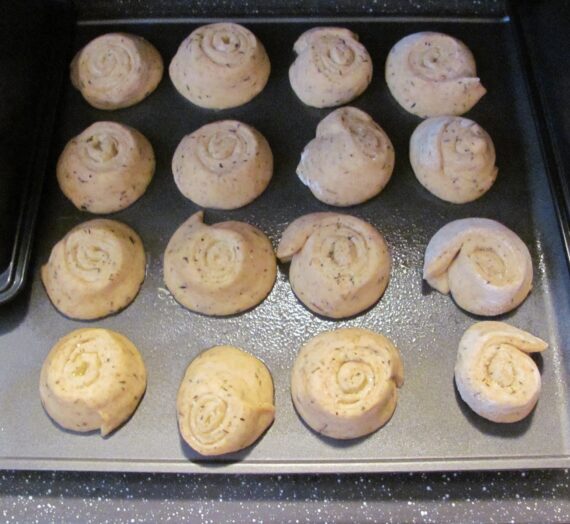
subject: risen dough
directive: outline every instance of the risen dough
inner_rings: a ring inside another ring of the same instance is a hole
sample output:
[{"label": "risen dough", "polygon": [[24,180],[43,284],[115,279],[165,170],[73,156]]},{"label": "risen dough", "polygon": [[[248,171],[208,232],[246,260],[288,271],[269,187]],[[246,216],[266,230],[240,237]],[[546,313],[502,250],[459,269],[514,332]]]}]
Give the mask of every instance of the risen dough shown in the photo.
[{"label": "risen dough", "polygon": [[461,397],[471,409],[481,416],[495,422],[508,423],[520,421],[530,413],[538,401],[541,388],[541,378],[537,365],[527,353],[543,352],[549,346],[544,341],[526,332],[502,322],[485,321],[474,324],[465,332],[460,342],[455,370],[455,381]]},{"label": "risen dough", "polygon": [[284,232],[277,251],[278,258],[284,262],[291,261],[289,277],[293,290],[301,302],[315,313],[332,318],[346,318],[361,312],[375,303],[382,295],[388,283],[391,267],[391,255],[382,235],[370,224],[350,215],[324,212],[308,214],[293,221]]},{"label": "risen dough", "polygon": [[204,108],[223,109],[239,106],[248,102],[263,90],[270,75],[270,63],[264,47],[252,32],[240,25],[232,23],[217,23],[200,27],[192,32],[181,44],[170,65],[169,71],[171,80],[180,94],[195,104]]},{"label": "risen dough", "polygon": [[308,105],[321,108],[341,105],[349,102],[361,94],[368,86],[372,77],[372,61],[365,47],[358,42],[358,35],[344,28],[328,27],[318,27],[307,31],[301,35],[294,45],[294,51],[298,55],[289,70],[289,78],[294,91],[301,101]]},{"label": "risen dough", "polygon": [[444,294],[451,293],[458,306],[474,314],[488,316],[495,316],[512,310],[522,303],[532,288],[533,273],[532,262],[528,248],[516,234],[498,222],[481,218],[459,219],[449,223],[439,230],[431,239],[426,249],[423,272],[423,278],[434,288]]},{"label": "risen dough", "polygon": [[136,409],[146,389],[146,369],[140,353],[130,340],[121,334],[110,330],[97,328],[86,328],[73,331],[58,341],[49,353],[41,369],[39,389],[42,403],[49,416],[63,427],[70,430],[81,432],[100,430],[102,436],[107,435],[128,419]]},{"label": "risen dough", "polygon": [[195,358],[188,367],[178,392],[177,401],[178,425],[183,438],[191,447],[203,455],[211,456],[234,452],[250,446],[273,422],[275,411],[273,400],[274,392],[272,377],[264,364],[252,355],[232,346],[217,346],[202,353]]},{"label": "risen dough", "polygon": [[236,209],[249,203],[260,195],[268,185],[273,173],[273,158],[271,150],[265,138],[254,128],[235,120],[226,120],[205,125],[183,139],[177,148],[172,161],[172,168],[176,185],[185,197],[204,207],[224,209]]},{"label": "risen dough", "polygon": [[224,222],[209,226],[203,223],[203,211],[194,214],[180,226],[169,241],[164,258],[164,277],[167,286],[177,301],[189,309],[208,315],[232,315],[249,309],[260,303],[271,292],[276,276],[276,261],[270,241],[260,230],[246,223],[233,221]]},{"label": "risen dough", "polygon": [[298,176],[319,200],[330,205],[341,206],[348,206],[361,203],[377,195],[387,184],[392,174],[395,158],[393,147],[387,135],[372,119],[368,114],[354,107],[343,107],[332,112],[319,123],[315,137],[304,149],[297,170]]},{"label": "risen dough", "polygon": [[109,33],[96,38],[77,53],[71,64],[71,82],[80,91],[87,102],[96,108],[110,110],[131,106],[141,101],[154,91],[162,78],[163,64],[160,54],[148,41],[141,37],[124,33]]},{"label": "risen dough", "polygon": [[70,318],[85,320],[100,318],[119,311],[131,303],[137,294],[145,276],[146,259],[142,243],[136,232],[126,225],[116,221],[104,219],[95,219],[78,225],[69,232],[52,249],[48,262],[41,268],[41,278],[50,299],[57,309]]},{"label": "risen dough", "polygon": [[347,328],[323,333],[309,340],[300,351],[294,363],[291,381],[291,394],[297,412],[310,427],[321,434],[338,439],[349,439],[363,436],[373,432],[388,422],[396,408],[399,387],[403,384],[403,365],[398,351],[391,341],[382,335],[361,328]]},{"label": "risen dough", "polygon": [[499,172],[495,164],[495,149],[491,138],[480,126],[471,120],[460,117],[434,117],[423,121],[414,131],[410,140],[410,161],[415,174],[420,183],[429,191],[442,200],[458,204],[472,201],[480,197],[491,188]]},{"label": "risen dough", "polygon": [[143,195],[153,176],[155,168],[155,159],[152,146],[144,136],[133,128],[113,122],[98,122],[91,125],[67,144],[59,158],[57,166],[57,178],[61,189],[77,208],[94,213],[112,213],[126,208]]},{"label": "risen dough", "polygon": [[423,118],[432,116],[449,115],[460,115],[470,110],[487,91],[476,76],[476,65],[472,53],[462,42],[448,35],[434,32],[421,32],[406,36],[395,44],[388,55],[385,73],[388,86],[393,96],[404,109]]}]

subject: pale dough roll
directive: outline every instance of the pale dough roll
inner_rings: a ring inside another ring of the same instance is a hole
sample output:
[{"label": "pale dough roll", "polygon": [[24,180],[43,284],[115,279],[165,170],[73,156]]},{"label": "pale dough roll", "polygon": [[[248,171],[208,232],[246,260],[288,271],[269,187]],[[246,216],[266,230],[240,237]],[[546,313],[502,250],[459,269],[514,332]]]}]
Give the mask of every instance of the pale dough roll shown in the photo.
[{"label": "pale dough roll", "polygon": [[385,70],[386,81],[392,95],[405,110],[423,118],[444,115],[460,115],[470,110],[486,92],[476,74],[476,64],[471,52],[464,43],[446,34],[433,32],[421,32],[406,36],[394,45],[387,58]]},{"label": "pale dough roll", "polygon": [[251,446],[272,423],[275,415],[273,381],[270,373],[265,365],[255,357],[237,348],[230,346],[217,346],[201,353],[189,365],[179,389],[177,399],[177,413],[180,432],[187,444],[202,455],[212,456],[234,452]]},{"label": "pale dough roll", "polygon": [[434,235],[427,246],[424,260],[423,277],[429,285],[444,294],[450,293],[459,307],[474,314],[488,316],[500,315],[514,309],[524,301],[532,288],[533,272],[532,261],[527,247],[517,235],[499,222],[481,218],[459,219],[447,224]]},{"label": "pale dough roll", "polygon": [[240,25],[232,23],[216,23],[197,28],[182,42],[170,65],[169,71],[171,80],[180,94],[195,104],[204,108],[221,109],[239,106],[248,102],[263,90],[270,75],[270,62],[263,45],[251,31]]},{"label": "pale dough roll", "polygon": [[292,88],[301,101],[310,106],[322,108],[341,105],[349,102],[365,91],[371,80],[373,71],[372,62],[367,50],[358,40],[358,35],[344,28],[330,27],[317,27],[303,33],[294,45],[294,51],[298,55],[289,70],[289,77]]},{"label": "pale dough roll", "polygon": [[249,309],[260,303],[270,293],[276,278],[276,261],[270,241],[260,230],[246,223],[233,221],[223,222],[210,226],[203,223],[203,211],[194,214],[180,226],[169,241],[164,258],[164,278],[168,288],[176,300],[188,309],[208,315],[232,315]]},{"label": "pale dough roll", "polygon": [[325,212],[308,214],[293,221],[284,232],[277,251],[277,257],[283,262],[291,261],[289,277],[292,288],[299,300],[315,313],[332,318],[343,318],[352,316],[363,311],[374,304],[382,295],[389,281],[391,266],[391,256],[387,245],[382,235],[372,226],[364,221],[349,215]]},{"label": "pale dough roll", "polygon": [[137,130],[118,123],[102,121],[94,123],[67,144],[59,158],[57,166],[57,180],[62,191],[72,202],[79,209],[93,213],[107,214],[121,210],[129,206],[142,196],[153,177],[155,168],[155,159],[152,147],[148,140]]},{"label": "pale dough roll", "polygon": [[316,198],[329,205],[348,206],[361,203],[377,195],[387,184],[392,174],[395,158],[393,146],[387,135],[368,114],[354,107],[343,107],[332,112],[319,123],[315,137],[304,149],[297,169],[297,173],[302,182],[309,187]]},{"label": "pale dough roll", "polygon": [[185,197],[204,207],[223,209],[236,209],[249,203],[259,196],[266,188],[273,174],[273,156],[269,145],[264,137],[252,127],[234,120],[226,120],[208,124],[189,135],[185,136],[176,149],[172,163],[172,169],[177,187]]},{"label": "pale dough roll", "polygon": [[372,433],[387,423],[395,411],[398,395],[398,389],[403,383],[403,365],[398,350],[391,341],[382,335],[361,328],[347,328],[323,333],[309,340],[301,349],[294,363],[291,380],[291,395],[297,412],[310,427],[319,433],[336,439],[351,439]]},{"label": "pale dough roll", "polygon": [[124,336],[111,330],[95,328],[86,328],[73,331],[58,341],[49,353],[41,369],[39,389],[42,403],[49,416],[65,429],[81,432],[100,430],[102,436],[107,435],[126,421],[136,409],[146,389],[146,370],[142,357],[133,343]]},{"label": "pale dough roll", "polygon": [[547,343],[531,334],[502,322],[485,321],[474,324],[465,332],[460,342],[455,369],[455,381],[462,399],[479,415],[494,422],[510,423],[522,420],[532,411],[538,400],[541,389],[541,377],[537,365],[527,353],[542,352],[548,347]]},{"label": "pale dough roll", "polygon": [[459,204],[473,201],[487,192],[496,180],[498,170],[495,164],[495,149],[491,138],[486,131],[473,121],[462,117],[434,117],[424,121],[414,131],[410,140],[410,161],[414,172],[418,180],[426,189],[439,198],[446,201]]},{"label": "pale dough roll", "polygon": [[109,33],[96,38],[77,53],[71,64],[71,81],[89,104],[99,109],[110,110],[132,106],[145,98],[156,89],[163,75],[163,61],[155,47],[142,37],[124,33]]},{"label": "pale dough roll", "polygon": [[135,298],[145,277],[146,258],[141,240],[137,233],[126,225],[116,221],[104,219],[95,219],[78,225],[69,232],[53,247],[48,262],[41,268],[41,278],[50,299],[55,307],[62,313],[71,318],[85,320],[100,318],[116,312],[128,306]]}]

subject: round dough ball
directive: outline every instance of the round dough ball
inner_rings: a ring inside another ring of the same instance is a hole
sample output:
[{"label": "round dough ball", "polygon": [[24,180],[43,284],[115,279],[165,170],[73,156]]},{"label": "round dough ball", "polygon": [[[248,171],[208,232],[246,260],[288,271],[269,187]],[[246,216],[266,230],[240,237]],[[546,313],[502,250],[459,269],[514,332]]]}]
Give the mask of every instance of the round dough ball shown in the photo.
[{"label": "round dough ball", "polygon": [[481,218],[470,218],[453,221],[444,226],[432,237],[426,249],[423,271],[423,277],[429,285],[445,295],[450,293],[458,306],[473,314],[487,316],[496,316],[512,310],[519,306],[531,292],[533,277],[533,269],[531,257],[527,247],[515,233],[497,221]]},{"label": "round dough ball", "polygon": [[102,121],[94,123],[67,144],[59,158],[57,166],[57,180],[62,191],[78,209],[92,213],[107,214],[125,209],[141,197],[150,183],[155,172],[155,159],[152,147],[146,138],[137,130],[118,123]]},{"label": "round dough ball", "polygon": [[462,117],[434,117],[423,121],[414,131],[410,140],[410,161],[418,181],[429,191],[440,199],[458,204],[474,201],[487,192],[496,180],[498,169],[495,165],[495,149],[491,138],[486,131],[473,121]]},{"label": "round dough ball", "polygon": [[289,77],[292,88],[300,100],[307,105],[319,108],[337,106],[350,102],[366,90],[372,78],[373,67],[371,59],[365,47],[358,42],[358,35],[344,28],[330,27],[318,27],[307,31],[301,35],[294,45],[294,51],[298,55],[289,70]]},{"label": "round dough ball", "polygon": [[95,219],[78,225],[65,235],[52,249],[48,262],[41,268],[41,278],[50,299],[54,306],[63,314],[73,319],[88,320],[100,318],[119,311],[129,305],[135,298],[144,280],[145,275],[146,259],[141,239],[133,229],[119,222],[105,219]]},{"label": "round dough ball", "polygon": [[256,130],[250,126],[234,120],[226,120],[208,124],[189,135],[185,136],[176,149],[172,163],[172,169],[177,187],[185,197],[204,207],[223,209],[236,209],[249,203],[259,196],[266,188],[273,174],[273,155],[265,138]]},{"label": "round dough ball", "polygon": [[541,378],[539,370],[535,362],[528,354],[543,351],[548,347],[547,343],[531,334],[502,322],[485,321],[474,324],[465,332],[460,342],[455,369],[455,381],[462,399],[479,415],[494,422],[510,423],[522,420],[532,411],[538,400],[541,389]]},{"label": "round dough ball", "polygon": [[48,354],[41,370],[39,389],[42,404],[49,416],[63,428],[79,432],[86,432],[100,430],[102,436],[107,435],[126,421],[135,411],[146,389],[147,375],[142,357],[131,341],[121,334],[110,330],[97,328],[86,328],[73,331],[58,341]]},{"label": "round dough ball", "polygon": [[248,447],[260,437],[273,422],[275,413],[273,381],[270,372],[260,360],[237,348],[230,346],[218,346],[205,351],[196,357],[188,367],[178,392],[177,401],[177,413],[180,432],[187,444],[202,455],[213,456],[234,452]]},{"label": "round dough ball", "polygon": [[354,107],[343,107],[332,112],[319,123],[315,137],[304,149],[297,169],[297,173],[302,182],[307,185],[316,198],[329,205],[342,206],[349,206],[361,203],[375,196],[383,190],[392,175],[395,159],[392,143],[384,131],[372,119],[368,114]]},{"label": "round dough ball", "polygon": [[182,42],[170,65],[169,71],[171,80],[179,93],[193,103],[203,108],[220,109],[236,107],[247,103],[262,91],[268,80],[270,72],[270,62],[263,45],[251,31],[240,25],[232,23],[216,23],[197,28]]},{"label": "round dough ball", "polygon": [[313,312],[331,318],[346,318],[362,312],[379,300],[387,287],[391,268],[391,257],[387,244],[379,231],[366,222],[350,215],[324,212],[308,214],[293,221],[284,232],[277,251],[277,257],[283,262],[291,262],[289,278],[293,290],[301,302]]},{"label": "round dough ball", "polygon": [[398,351],[391,341],[384,336],[365,329],[355,328],[346,328],[323,333],[309,340],[301,349],[294,363],[291,380],[291,395],[297,412],[308,425],[317,432],[336,439],[351,439],[370,434],[387,423],[395,411],[398,395],[398,389],[403,383],[403,365]]},{"label": "round dough ball", "polygon": [[203,223],[203,211],[198,211],[180,226],[169,241],[164,258],[164,276],[166,285],[176,300],[188,309],[208,315],[224,316],[239,313],[258,305],[270,293],[276,278],[276,261],[270,241],[260,230],[246,223],[234,221],[223,222],[210,226]]},{"label": "round dough ball", "polygon": [[461,115],[470,110],[486,92],[476,74],[476,64],[471,52],[464,43],[446,34],[433,32],[420,32],[405,37],[394,45],[387,58],[385,70],[386,81],[392,95],[405,110],[422,118],[445,115]]},{"label": "round dough ball", "polygon": [[163,75],[163,61],[155,47],[142,37],[124,33],[109,33],[96,38],[77,53],[71,64],[71,81],[75,88],[79,90],[87,102],[98,109],[111,110],[128,107],[140,102],[156,89]]}]

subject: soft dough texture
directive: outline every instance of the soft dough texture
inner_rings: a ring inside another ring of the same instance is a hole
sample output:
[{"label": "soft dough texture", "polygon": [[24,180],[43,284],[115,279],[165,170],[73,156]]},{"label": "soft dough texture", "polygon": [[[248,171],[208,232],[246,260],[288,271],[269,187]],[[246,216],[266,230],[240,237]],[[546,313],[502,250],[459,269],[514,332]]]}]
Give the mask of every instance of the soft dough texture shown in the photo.
[{"label": "soft dough texture", "polygon": [[273,380],[270,373],[265,365],[255,357],[237,348],[230,346],[217,346],[201,353],[189,365],[179,389],[177,399],[177,409],[179,429],[186,443],[202,455],[213,456],[238,451],[247,447],[257,440],[273,421],[275,413]]},{"label": "soft dough texture", "polygon": [[341,105],[349,102],[365,91],[371,81],[373,69],[371,59],[365,47],[358,42],[358,35],[344,28],[328,27],[318,27],[307,31],[301,35],[294,45],[294,51],[298,55],[289,70],[289,77],[292,88],[301,101],[310,106],[321,108]]},{"label": "soft dough texture", "polygon": [[462,117],[434,117],[424,121],[414,131],[410,140],[410,161],[417,179],[426,189],[439,198],[446,201],[459,204],[473,201],[487,192],[496,180],[498,170],[495,164],[495,149],[491,138],[486,131],[473,121]]},{"label": "soft dough texture", "polygon": [[434,32],[421,32],[406,36],[395,44],[387,58],[385,72],[387,84],[393,96],[404,109],[423,118],[444,115],[460,115],[470,110],[487,91],[476,76],[476,65],[472,53],[462,42],[448,35]]},{"label": "soft dough texture", "polygon": [[293,221],[284,232],[277,251],[277,257],[283,262],[291,262],[289,277],[292,288],[299,300],[315,313],[332,318],[346,318],[361,312],[374,304],[382,295],[388,283],[391,267],[391,256],[387,245],[382,235],[370,224],[350,215],[324,212],[305,215]]},{"label": "soft dough texture", "polygon": [[48,262],[41,268],[41,278],[50,299],[55,307],[62,313],[71,318],[85,320],[101,318],[124,308],[134,300],[145,277],[146,258],[141,240],[135,231],[126,225],[116,221],[104,219],[95,219],[78,225],[69,232],[52,249]]},{"label": "soft dough texture", "polygon": [[65,429],[81,432],[100,430],[102,436],[107,435],[126,421],[136,409],[146,389],[146,369],[140,353],[130,340],[121,334],[110,330],[97,328],[86,328],[73,331],[58,341],[49,353],[41,369],[39,389],[42,403],[49,416]]},{"label": "soft dough texture", "polygon": [[547,343],[531,334],[502,322],[485,321],[474,324],[465,332],[460,342],[455,369],[455,381],[462,399],[479,415],[494,422],[509,423],[520,421],[532,411],[538,400],[541,389],[541,377],[537,365],[527,353],[542,352],[548,347]]},{"label": "soft dough texture", "polygon": [[309,340],[300,351],[294,363],[291,380],[291,395],[297,412],[310,427],[319,433],[336,439],[350,439],[370,434],[388,422],[396,408],[399,387],[403,385],[403,365],[398,351],[391,341],[382,335],[361,328],[347,328],[323,333]]},{"label": "soft dough texture", "polygon": [[79,90],[87,102],[98,109],[110,110],[132,106],[145,98],[156,89],[163,75],[163,63],[160,54],[148,41],[141,37],[124,33],[109,33],[96,38],[77,53],[71,64],[71,80],[75,88]]},{"label": "soft dough texture", "polygon": [[239,106],[248,102],[263,90],[270,75],[270,62],[264,47],[254,34],[243,26],[232,23],[217,23],[200,27],[191,33],[181,44],[170,65],[169,71],[171,80],[179,93],[193,103],[204,108],[221,109]]},{"label": "soft dough texture", "polygon": [[226,120],[208,124],[189,135],[185,136],[176,149],[172,163],[175,182],[182,194],[200,206],[221,209],[236,209],[249,203],[259,196],[268,185],[273,173],[273,158],[271,150],[265,138],[254,128],[235,120]]},{"label": "soft dough texture", "polygon": [[474,314],[488,316],[500,315],[514,309],[524,301],[532,288],[533,272],[532,261],[527,247],[517,235],[499,222],[481,218],[459,219],[449,223],[439,230],[431,239],[426,249],[423,272],[423,278],[434,288],[444,294],[450,293],[459,307]]},{"label": "soft dough texture", "polygon": [[319,123],[315,138],[306,146],[302,154],[300,163],[297,168],[297,173],[302,182],[309,187],[316,198],[329,205],[348,206],[361,203],[379,194],[391,178],[395,159],[394,150],[390,140],[384,131],[372,119],[368,114],[354,107],[343,107],[332,112]]},{"label": "soft dough texture", "polygon": [[208,315],[232,315],[249,309],[260,303],[271,292],[276,276],[276,261],[270,241],[260,230],[246,223],[234,221],[223,222],[210,226],[203,223],[203,211],[194,214],[178,228],[168,243],[164,259],[164,277],[167,286],[176,300],[188,309]]},{"label": "soft dough texture", "polygon": [[59,158],[57,166],[57,177],[60,188],[78,209],[94,213],[112,213],[128,207],[142,196],[152,179],[155,168],[155,159],[152,147],[146,138],[137,130],[121,124],[103,121],[94,123],[67,144]]}]

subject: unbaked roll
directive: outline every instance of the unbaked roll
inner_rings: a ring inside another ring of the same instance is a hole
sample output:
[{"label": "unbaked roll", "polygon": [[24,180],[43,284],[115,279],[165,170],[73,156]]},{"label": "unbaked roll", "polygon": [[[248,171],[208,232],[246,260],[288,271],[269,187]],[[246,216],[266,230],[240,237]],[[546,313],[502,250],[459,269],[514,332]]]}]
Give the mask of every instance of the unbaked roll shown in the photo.
[{"label": "unbaked roll", "polygon": [[41,369],[39,389],[42,403],[49,416],[63,428],[79,432],[87,432],[99,429],[102,436],[107,435],[126,421],[136,409],[146,389],[146,369],[140,353],[131,341],[121,334],[110,330],[97,328],[86,328],[73,331],[58,341],[50,351]]},{"label": "unbaked roll", "polygon": [[358,35],[344,28],[332,27],[318,27],[307,31],[301,35],[294,45],[294,51],[298,55],[289,70],[289,77],[292,88],[301,101],[310,106],[321,108],[341,105],[349,102],[365,91],[371,81],[373,68],[371,58],[366,49],[358,40]]},{"label": "unbaked roll", "polygon": [[106,214],[119,211],[129,206],[142,196],[152,179],[155,168],[155,159],[152,147],[148,140],[138,131],[125,125],[113,122],[102,121],[94,123],[68,143],[59,157],[57,168],[57,180],[62,191],[78,209],[94,213]]},{"label": "unbaked roll", "polygon": [[459,219],[447,224],[434,235],[427,246],[424,260],[423,277],[429,285],[444,294],[450,293],[459,307],[476,315],[493,316],[503,314],[519,306],[525,299],[532,288],[533,272],[532,261],[527,247],[517,235],[499,222],[482,218]]},{"label": "unbaked roll", "polygon": [[495,181],[498,171],[495,165],[495,149],[491,138],[482,127],[473,121],[462,117],[434,117],[423,121],[414,131],[410,140],[410,161],[414,172],[418,180],[426,189],[439,198],[446,201],[459,204],[473,201],[488,191]]},{"label": "unbaked roll", "polygon": [[50,299],[55,307],[63,314],[74,319],[88,320],[100,318],[119,311],[129,305],[135,298],[143,282],[145,276],[146,258],[141,240],[137,233],[128,226],[116,221],[104,219],[95,219],[78,225],[69,232],[53,247],[48,262],[41,268],[41,278]]},{"label": "unbaked roll", "polygon": [[529,333],[502,322],[485,321],[474,324],[465,332],[460,342],[455,369],[455,381],[460,395],[473,411],[492,422],[510,423],[522,420],[532,411],[538,400],[541,389],[541,378],[539,369],[528,353],[541,352],[548,348],[547,343]]},{"label": "unbaked roll", "polygon": [[405,110],[423,118],[444,115],[460,115],[470,110],[486,92],[477,76],[475,60],[471,52],[463,42],[446,34],[434,32],[420,32],[407,36],[396,43],[388,54],[385,70],[386,81],[392,95]]},{"label": "unbaked roll", "polygon": [[337,439],[351,439],[372,433],[387,423],[395,411],[398,397],[398,389],[403,383],[403,366],[398,349],[384,336],[365,329],[355,328],[346,328],[323,333],[309,340],[301,349],[294,363],[291,379],[291,395],[297,412],[310,427],[319,433]]},{"label": "unbaked roll", "polygon": [[169,71],[171,80],[180,94],[195,104],[204,108],[221,109],[239,106],[248,102],[263,90],[270,75],[270,62],[263,45],[251,31],[240,25],[233,23],[216,23],[197,28],[182,42],[170,65]]},{"label": "unbaked roll", "polygon": [[96,38],[77,53],[71,64],[71,81],[89,104],[99,109],[112,110],[131,106],[141,101],[154,91],[162,78],[163,70],[162,58],[154,46],[142,37],[125,33],[109,33]]},{"label": "unbaked roll", "polygon": [[189,135],[185,136],[176,149],[172,163],[175,183],[182,194],[200,206],[221,209],[236,209],[249,203],[259,196],[266,188],[273,174],[273,155],[265,138],[255,128],[234,120],[226,120],[208,124]]},{"label": "unbaked roll", "polygon": [[302,182],[307,185],[316,198],[329,205],[348,206],[361,203],[377,195],[386,186],[393,172],[395,157],[391,141],[379,125],[366,113],[354,107],[343,107],[332,112],[319,123],[316,132],[316,137],[304,149],[297,169],[297,173]]},{"label": "unbaked roll", "polygon": [[270,241],[260,230],[246,223],[234,221],[223,222],[210,226],[203,223],[203,211],[194,214],[178,228],[168,243],[164,259],[164,278],[168,288],[176,300],[188,309],[208,315],[232,315],[249,309],[260,303],[270,293],[276,278],[276,261]]},{"label": "unbaked roll", "polygon": [[361,312],[374,304],[382,295],[389,281],[391,266],[391,257],[387,244],[379,231],[366,222],[350,215],[323,212],[305,215],[293,221],[285,230],[278,247],[277,256],[282,262],[290,262],[289,279],[294,292],[301,302],[315,313],[332,318],[346,318]]},{"label": "unbaked roll", "polygon": [[230,346],[217,346],[201,353],[189,365],[179,389],[177,399],[177,411],[180,433],[188,445],[203,455],[212,456],[235,452],[247,447],[257,440],[273,421],[275,413],[273,381],[268,369],[260,360],[237,348]]}]

